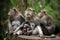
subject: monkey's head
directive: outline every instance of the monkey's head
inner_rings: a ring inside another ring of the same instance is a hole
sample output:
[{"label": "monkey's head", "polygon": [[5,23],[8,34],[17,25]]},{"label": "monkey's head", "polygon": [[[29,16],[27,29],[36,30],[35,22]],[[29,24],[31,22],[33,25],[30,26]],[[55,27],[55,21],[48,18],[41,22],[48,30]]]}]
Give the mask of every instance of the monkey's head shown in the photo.
[{"label": "monkey's head", "polygon": [[18,8],[11,8],[13,9],[9,9],[8,16],[14,16],[18,14],[18,15],[22,14],[16,9]]},{"label": "monkey's head", "polygon": [[9,10],[8,17],[11,21],[14,20],[19,20],[19,19],[21,15],[20,16],[21,13],[16,9],[18,8],[13,8]]},{"label": "monkey's head", "polygon": [[46,10],[44,9],[42,10],[41,11],[42,14],[46,14]]},{"label": "monkey's head", "polygon": [[32,8],[27,8],[24,15],[26,17],[31,17],[35,15],[35,10]]},{"label": "monkey's head", "polygon": [[46,10],[42,9],[44,10],[40,10],[42,11],[38,13],[38,15],[40,18],[44,16],[44,15],[48,15],[46,14]]},{"label": "monkey's head", "polygon": [[30,22],[27,21],[24,23],[24,27],[28,27],[26,28],[30,27]]},{"label": "monkey's head", "polygon": [[17,12],[16,9],[17,8],[12,8],[14,9],[9,9],[8,16],[12,16],[13,15]]}]

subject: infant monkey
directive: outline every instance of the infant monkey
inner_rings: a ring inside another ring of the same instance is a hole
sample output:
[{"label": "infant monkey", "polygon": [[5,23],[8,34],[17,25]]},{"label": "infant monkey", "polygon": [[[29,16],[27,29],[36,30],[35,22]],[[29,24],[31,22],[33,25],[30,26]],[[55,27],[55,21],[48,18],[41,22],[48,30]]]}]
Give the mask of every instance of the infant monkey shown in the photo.
[{"label": "infant monkey", "polygon": [[29,22],[25,22],[24,26],[22,32],[23,30],[23,34],[30,35],[32,34],[32,30],[30,26],[30,23]]}]

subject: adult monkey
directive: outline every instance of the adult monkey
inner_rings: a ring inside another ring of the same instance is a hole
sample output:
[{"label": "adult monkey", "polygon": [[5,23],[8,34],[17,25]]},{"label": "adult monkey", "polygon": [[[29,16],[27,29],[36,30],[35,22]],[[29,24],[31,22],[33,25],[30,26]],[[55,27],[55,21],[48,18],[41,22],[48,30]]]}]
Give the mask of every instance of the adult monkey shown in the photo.
[{"label": "adult monkey", "polygon": [[9,10],[8,17],[8,24],[7,33],[11,33],[9,34],[14,33],[15,29],[16,31],[17,26],[20,26],[22,23],[23,22],[26,20],[24,19],[22,14],[15,8],[13,8]]},{"label": "adult monkey", "polygon": [[53,20],[52,17],[47,14],[45,10],[41,10],[41,11],[38,15],[40,20],[40,24],[42,28],[44,34],[46,35],[50,35],[54,34],[55,30],[55,25]]},{"label": "adult monkey", "polygon": [[43,33],[39,24],[40,24],[39,21],[39,19],[34,9],[32,8],[27,8],[24,15],[26,20],[30,22],[31,27],[33,31],[32,34],[37,34],[38,32],[40,36],[43,36]]},{"label": "adult monkey", "polygon": [[37,26],[39,24],[39,20],[37,19],[39,19],[35,11],[35,9],[34,9],[30,7],[25,10],[25,14],[24,15],[26,20],[29,21],[36,23]]}]

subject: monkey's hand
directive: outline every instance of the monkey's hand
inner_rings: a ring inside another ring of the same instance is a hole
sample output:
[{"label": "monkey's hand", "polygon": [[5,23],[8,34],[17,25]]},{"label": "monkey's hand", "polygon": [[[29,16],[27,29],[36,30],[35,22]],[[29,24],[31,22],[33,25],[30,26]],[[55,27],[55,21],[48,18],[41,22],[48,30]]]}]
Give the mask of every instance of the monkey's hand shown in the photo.
[{"label": "monkey's hand", "polygon": [[27,35],[32,35],[33,30],[32,32],[32,30],[28,31],[27,30]]},{"label": "monkey's hand", "polygon": [[47,26],[46,25],[46,29],[50,30],[52,28]]}]

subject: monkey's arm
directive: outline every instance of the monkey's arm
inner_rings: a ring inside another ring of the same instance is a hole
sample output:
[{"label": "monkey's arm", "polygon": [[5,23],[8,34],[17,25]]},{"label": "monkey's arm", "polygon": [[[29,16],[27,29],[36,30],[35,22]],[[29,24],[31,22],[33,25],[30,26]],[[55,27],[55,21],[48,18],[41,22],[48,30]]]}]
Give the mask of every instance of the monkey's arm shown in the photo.
[{"label": "monkey's arm", "polygon": [[55,28],[55,25],[53,21],[49,19],[47,21],[47,26],[46,24],[47,27],[46,28],[50,29]]},{"label": "monkey's arm", "polygon": [[19,27],[18,26],[14,32],[17,32],[22,26],[23,28],[23,22]]},{"label": "monkey's arm", "polygon": [[48,31],[50,33],[54,33],[55,31],[55,25],[53,21],[52,20],[48,20],[47,25],[45,27]]},{"label": "monkey's arm", "polygon": [[25,18],[21,16],[20,17],[20,21],[22,24],[25,20]]},{"label": "monkey's arm", "polygon": [[10,33],[14,31],[13,30],[10,20],[8,20],[8,25],[7,23],[8,26],[6,30],[6,33]]}]

